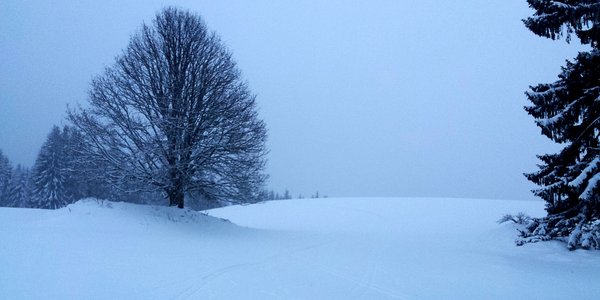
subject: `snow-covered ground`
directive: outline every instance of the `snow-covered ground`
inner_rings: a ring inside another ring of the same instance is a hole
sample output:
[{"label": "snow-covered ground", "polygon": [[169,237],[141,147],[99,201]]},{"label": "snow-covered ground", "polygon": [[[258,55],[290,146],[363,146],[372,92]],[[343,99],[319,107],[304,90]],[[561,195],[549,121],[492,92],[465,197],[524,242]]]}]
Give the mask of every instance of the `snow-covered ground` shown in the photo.
[{"label": "snow-covered ground", "polygon": [[344,199],[311,199],[279,201],[247,206],[236,206],[208,211],[207,215],[186,210],[90,200],[83,200],[57,211],[30,209],[0,208],[0,299],[597,299],[600,294],[600,251],[567,251],[564,244],[551,242],[515,247],[513,241],[516,236],[514,225],[495,223],[505,213],[525,212],[535,216],[543,215],[543,202],[457,199],[399,198],[348,198]]}]

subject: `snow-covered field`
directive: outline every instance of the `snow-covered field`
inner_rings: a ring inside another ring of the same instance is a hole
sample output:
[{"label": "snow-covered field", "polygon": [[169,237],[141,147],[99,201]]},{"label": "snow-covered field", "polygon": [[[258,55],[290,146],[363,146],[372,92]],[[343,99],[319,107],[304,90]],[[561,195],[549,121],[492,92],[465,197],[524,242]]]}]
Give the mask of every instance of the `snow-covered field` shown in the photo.
[{"label": "snow-covered field", "polygon": [[397,198],[349,198],[345,199],[311,199],[279,201],[247,206],[236,206],[208,211],[207,215],[186,210],[90,200],[84,200],[57,211],[30,209],[0,208],[0,299],[598,299],[600,292],[600,251],[567,251],[564,244],[551,242],[515,247],[513,241],[516,236],[514,225],[495,223],[505,213],[525,212],[537,217],[543,214],[543,202],[457,199]]}]

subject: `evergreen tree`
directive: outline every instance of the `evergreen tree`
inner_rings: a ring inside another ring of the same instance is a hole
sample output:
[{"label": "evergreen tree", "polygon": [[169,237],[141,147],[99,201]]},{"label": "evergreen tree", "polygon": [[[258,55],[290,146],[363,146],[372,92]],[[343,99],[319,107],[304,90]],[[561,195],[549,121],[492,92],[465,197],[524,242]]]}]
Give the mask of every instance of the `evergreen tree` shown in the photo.
[{"label": "evergreen tree", "polygon": [[526,94],[533,105],[526,107],[526,111],[533,116],[543,135],[565,147],[557,153],[538,156],[542,162],[537,172],[525,174],[528,179],[541,187],[533,192],[546,202],[547,217],[533,220],[522,233],[518,244],[554,239],[566,240],[569,249],[586,248],[600,248],[600,100],[600,52],[598,48],[600,37],[600,2],[596,0],[592,1],[565,1],[529,0],[529,6],[535,10],[534,15],[523,22],[534,34],[553,39],[565,38],[569,42],[573,34],[584,44],[591,46],[590,52],[581,52],[573,62],[567,62],[555,83],[534,85]]},{"label": "evergreen tree", "polygon": [[22,167],[21,165],[17,165],[17,168],[14,170],[11,183],[9,194],[9,200],[6,206],[13,207],[30,207],[31,196],[33,189],[31,181],[30,172],[27,168]]},{"label": "evergreen tree", "polygon": [[9,201],[10,201],[9,197],[9,193],[11,181],[12,173],[12,167],[7,157],[3,153],[0,149],[0,206],[7,206]]},{"label": "evergreen tree", "polygon": [[153,192],[153,189],[146,186],[141,186],[136,182],[127,177],[122,177],[117,179],[109,180],[106,171],[110,167],[103,161],[98,159],[96,156],[90,155],[81,133],[76,127],[70,126],[64,126],[61,133],[61,137],[63,144],[63,161],[64,165],[63,170],[65,175],[64,194],[69,196],[70,201],[75,201],[83,198],[92,197],[102,199],[108,199],[133,203],[148,204],[159,204],[164,201],[164,196],[159,193]]},{"label": "evergreen tree", "polygon": [[89,155],[82,134],[75,127],[67,125],[63,127],[61,134],[64,145],[64,169],[66,175],[65,189],[73,201],[88,197],[121,201],[140,203],[139,199],[135,199],[140,193],[133,195],[125,195],[130,188],[128,183],[123,179],[110,185],[106,171],[109,167],[104,163],[93,156]]},{"label": "evergreen tree", "polygon": [[61,139],[63,143],[62,152],[63,150],[63,170],[65,174],[65,182],[64,186],[65,192],[74,201],[88,197],[107,199],[122,200],[115,198],[105,177],[104,171],[106,167],[102,165],[92,157],[86,155],[84,149],[85,145],[81,134],[74,126],[64,126],[61,133]]},{"label": "evergreen tree", "polygon": [[54,126],[41,149],[33,168],[34,196],[33,206],[39,208],[55,209],[65,206],[72,201],[72,197],[68,193],[66,188],[68,180],[68,167],[65,161],[65,144],[62,133],[58,127]]},{"label": "evergreen tree", "polygon": [[68,194],[72,200],[77,200],[85,196],[87,183],[83,175],[83,172],[81,164],[85,161],[79,158],[79,152],[81,145],[79,141],[80,140],[78,132],[72,127],[68,126],[64,126],[61,133],[60,131],[62,145],[61,146],[61,153],[63,164],[62,171],[65,175],[64,189],[66,194]]}]

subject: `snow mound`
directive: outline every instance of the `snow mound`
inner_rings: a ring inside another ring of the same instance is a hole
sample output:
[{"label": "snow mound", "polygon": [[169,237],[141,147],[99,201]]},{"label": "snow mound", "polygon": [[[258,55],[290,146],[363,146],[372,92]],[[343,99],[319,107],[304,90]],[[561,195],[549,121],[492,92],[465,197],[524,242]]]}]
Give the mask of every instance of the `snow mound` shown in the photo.
[{"label": "snow mound", "polygon": [[458,199],[345,198],[341,199],[312,199],[277,201],[252,205],[227,207],[204,212],[86,199],[58,210],[0,208],[0,299],[345,299],[595,299],[600,292],[600,251],[568,251],[562,242],[548,242],[517,247],[513,244],[517,234],[515,224],[498,224],[497,220],[505,214],[523,212],[535,217],[544,214],[542,201],[513,201]]},{"label": "snow mound", "polygon": [[227,219],[213,217],[204,212],[195,211],[187,208],[181,209],[174,207],[143,205],[121,202],[114,202],[100,199],[90,198],[80,200],[56,211],[65,215],[79,215],[96,216],[100,219],[105,217],[110,218],[116,217],[122,219],[133,221],[137,221],[142,220],[146,223],[150,221],[158,223],[170,222],[177,223],[185,223],[200,224],[199,228],[205,230],[207,226],[220,226],[223,222],[230,223]]}]

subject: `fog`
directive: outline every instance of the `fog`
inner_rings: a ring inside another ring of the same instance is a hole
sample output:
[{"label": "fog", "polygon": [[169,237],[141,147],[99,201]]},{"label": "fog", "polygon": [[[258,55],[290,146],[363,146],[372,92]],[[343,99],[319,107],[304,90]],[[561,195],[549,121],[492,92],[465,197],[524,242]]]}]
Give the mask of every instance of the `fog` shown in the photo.
[{"label": "fog", "polygon": [[280,192],[287,188],[294,196],[316,193],[331,196],[431,196],[506,199],[535,199],[529,191],[534,187],[521,174],[536,170],[536,155],[555,151],[557,147],[543,137],[523,108],[528,103],[523,93],[529,85],[555,80],[565,60],[574,57],[582,46],[536,37],[523,26],[521,20],[531,14],[525,1],[312,1],[29,1],[8,1],[0,2],[0,147],[13,163],[31,166],[52,125],[63,124],[67,105],[85,104],[90,80],[111,64],[143,22],[150,22],[156,12],[166,5],[174,5],[201,14],[210,29],[216,31],[232,52],[252,91],[257,94],[261,116],[269,127],[269,187]]}]

